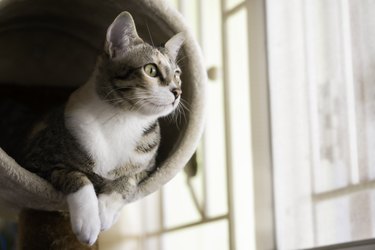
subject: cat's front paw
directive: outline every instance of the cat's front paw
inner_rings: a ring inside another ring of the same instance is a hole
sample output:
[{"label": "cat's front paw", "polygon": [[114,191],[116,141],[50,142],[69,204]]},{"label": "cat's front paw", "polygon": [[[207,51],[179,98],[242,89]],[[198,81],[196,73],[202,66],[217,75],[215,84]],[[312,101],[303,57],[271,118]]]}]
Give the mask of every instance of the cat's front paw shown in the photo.
[{"label": "cat's front paw", "polygon": [[101,224],[101,230],[103,231],[109,229],[117,220],[119,216],[121,208],[123,207],[124,203],[121,194],[114,192],[110,194],[100,194],[99,197],[99,213]]},{"label": "cat's front paw", "polygon": [[100,221],[98,207],[98,201],[94,190],[91,184],[83,187],[76,192],[68,195],[67,199],[69,207],[72,230],[80,242],[89,245],[93,245],[96,241],[100,232]]},{"label": "cat's front paw", "polygon": [[88,212],[85,216],[82,212],[82,214],[79,214],[76,218],[71,221],[72,225],[72,229],[75,234],[77,238],[80,242],[91,246],[95,243],[97,239],[100,232],[100,220],[98,216],[90,216]]}]

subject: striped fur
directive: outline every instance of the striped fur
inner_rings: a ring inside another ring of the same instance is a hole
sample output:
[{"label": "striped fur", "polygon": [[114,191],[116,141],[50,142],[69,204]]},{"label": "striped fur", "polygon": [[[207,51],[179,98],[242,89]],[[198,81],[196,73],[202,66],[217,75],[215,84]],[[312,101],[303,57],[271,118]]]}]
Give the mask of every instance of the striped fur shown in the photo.
[{"label": "striped fur", "polygon": [[[91,244],[96,240],[99,227],[103,230],[108,228],[115,222],[122,205],[134,199],[134,194],[138,184],[154,170],[155,160],[160,141],[160,131],[158,119],[173,112],[179,104],[181,90],[180,69],[176,62],[176,56],[182,42],[181,33],[171,38],[164,47],[156,48],[144,42],[139,38],[135,29],[134,22],[129,13],[124,12],[118,16],[108,30],[105,51],[99,58],[95,70],[87,83],[73,93],[66,104],[62,107],[53,111],[35,125],[29,137],[22,163],[25,167],[51,182],[54,187],[67,195],[73,229],[80,241]],[[146,70],[145,65],[151,65],[158,71],[154,76]],[[93,218],[80,218],[89,215]],[[88,225],[81,225],[86,221]],[[102,225],[97,225],[96,221]]]}]

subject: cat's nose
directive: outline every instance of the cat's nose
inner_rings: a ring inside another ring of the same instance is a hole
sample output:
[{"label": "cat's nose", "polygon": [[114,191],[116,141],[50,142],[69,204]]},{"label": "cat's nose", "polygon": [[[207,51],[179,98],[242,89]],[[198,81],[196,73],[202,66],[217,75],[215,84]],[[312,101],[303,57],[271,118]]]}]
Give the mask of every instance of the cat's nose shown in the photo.
[{"label": "cat's nose", "polygon": [[173,88],[171,91],[173,94],[176,100],[182,93],[182,90],[179,88]]}]

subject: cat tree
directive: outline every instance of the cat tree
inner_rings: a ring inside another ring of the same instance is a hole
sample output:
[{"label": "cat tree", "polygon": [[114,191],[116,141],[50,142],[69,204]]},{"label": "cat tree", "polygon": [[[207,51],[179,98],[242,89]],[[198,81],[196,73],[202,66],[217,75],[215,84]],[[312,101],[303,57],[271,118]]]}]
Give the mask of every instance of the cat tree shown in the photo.
[{"label": "cat tree", "polygon": [[[42,109],[65,98],[71,90],[85,82],[92,71],[97,56],[102,50],[106,29],[116,16],[123,10],[129,11],[134,17],[139,34],[145,40],[156,45],[164,43],[174,34],[184,30],[187,35],[181,57],[183,73],[183,99],[189,104],[185,119],[181,119],[178,126],[172,122],[162,122],[162,141],[157,170],[146,180],[139,185],[136,200],[157,190],[177,174],[185,165],[194,152],[201,134],[203,125],[205,94],[205,82],[206,76],[199,48],[179,13],[163,0],[61,0],[57,1],[47,0],[2,0],[0,4],[0,44],[1,48],[0,65],[0,98],[11,97]],[[56,191],[49,183],[19,166],[13,158],[0,148],[0,211],[2,215],[18,217],[21,225],[21,249],[42,249],[47,246],[51,249],[84,249],[79,244],[74,248],[69,230],[66,226],[67,219],[57,211],[66,211],[65,197]],[[34,238],[42,236],[50,231],[50,237]],[[45,240],[44,245],[38,245],[37,242]]]}]

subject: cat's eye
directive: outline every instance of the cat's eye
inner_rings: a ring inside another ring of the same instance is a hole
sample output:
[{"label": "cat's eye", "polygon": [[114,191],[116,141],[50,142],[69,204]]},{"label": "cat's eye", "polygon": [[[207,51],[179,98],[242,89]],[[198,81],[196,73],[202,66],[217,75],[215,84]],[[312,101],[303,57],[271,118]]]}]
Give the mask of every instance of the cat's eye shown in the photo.
[{"label": "cat's eye", "polygon": [[180,80],[181,70],[177,69],[176,71],[175,69],[175,73],[174,77],[179,83]]},{"label": "cat's eye", "polygon": [[156,65],[152,64],[148,64],[144,66],[144,70],[147,75],[151,77],[157,77],[159,74],[159,72]]}]

